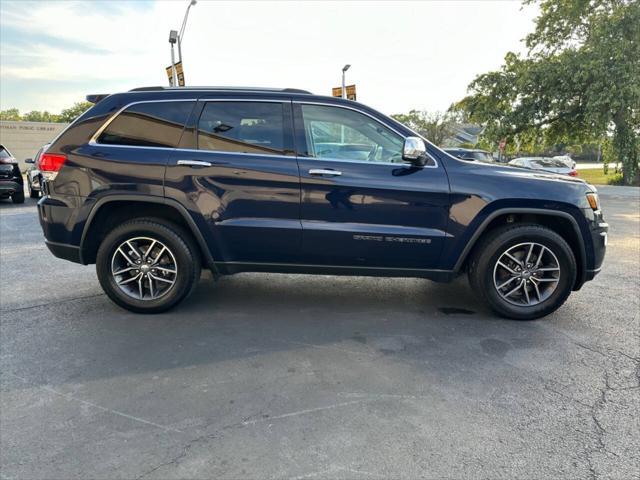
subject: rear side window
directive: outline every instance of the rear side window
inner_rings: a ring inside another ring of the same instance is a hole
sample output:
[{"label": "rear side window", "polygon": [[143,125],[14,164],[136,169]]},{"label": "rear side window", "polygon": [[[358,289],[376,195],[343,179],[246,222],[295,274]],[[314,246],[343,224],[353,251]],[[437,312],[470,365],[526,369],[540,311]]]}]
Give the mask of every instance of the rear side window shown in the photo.
[{"label": "rear side window", "polygon": [[116,117],[99,136],[98,143],[102,144],[175,148],[178,144],[185,124],[195,102],[181,101],[174,102],[161,102],[141,103],[130,106]]},{"label": "rear side window", "polygon": [[268,102],[228,102],[210,102],[205,105],[198,124],[198,148],[202,150],[208,150],[228,152],[285,155],[284,122],[284,108],[282,103]]}]

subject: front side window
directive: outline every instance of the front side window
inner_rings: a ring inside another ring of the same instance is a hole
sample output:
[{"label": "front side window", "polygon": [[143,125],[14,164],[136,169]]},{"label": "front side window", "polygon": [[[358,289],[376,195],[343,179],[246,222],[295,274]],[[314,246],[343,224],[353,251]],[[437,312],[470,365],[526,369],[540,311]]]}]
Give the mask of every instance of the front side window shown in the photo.
[{"label": "front side window", "polygon": [[285,155],[284,122],[284,108],[282,103],[274,102],[234,102],[221,101],[206,103],[198,123],[198,148],[202,150],[209,150],[226,152]]},{"label": "front side window", "polygon": [[178,144],[185,124],[195,102],[183,101],[175,102],[155,102],[134,104],[119,114],[105,129],[98,138],[98,143],[104,144],[119,145],[176,148]]},{"label": "front side window", "polygon": [[403,138],[367,115],[351,110],[337,107],[314,105],[302,105],[302,112],[307,148],[306,155],[312,158],[369,162],[402,163]]}]

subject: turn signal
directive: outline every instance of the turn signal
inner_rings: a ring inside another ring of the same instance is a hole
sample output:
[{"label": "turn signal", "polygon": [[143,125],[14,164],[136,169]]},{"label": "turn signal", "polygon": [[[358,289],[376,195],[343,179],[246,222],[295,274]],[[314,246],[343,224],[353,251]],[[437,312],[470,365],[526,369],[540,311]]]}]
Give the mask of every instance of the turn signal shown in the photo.
[{"label": "turn signal", "polygon": [[591,208],[595,211],[599,210],[599,204],[598,195],[595,193],[591,192],[586,194],[587,200]]}]

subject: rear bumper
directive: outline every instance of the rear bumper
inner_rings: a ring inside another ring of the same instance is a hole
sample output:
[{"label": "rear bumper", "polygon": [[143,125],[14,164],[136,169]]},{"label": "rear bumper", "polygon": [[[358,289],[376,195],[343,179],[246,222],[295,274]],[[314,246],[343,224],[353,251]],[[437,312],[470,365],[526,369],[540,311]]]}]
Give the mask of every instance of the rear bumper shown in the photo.
[{"label": "rear bumper", "polygon": [[80,247],[71,245],[57,243],[45,240],[46,245],[52,254],[57,257],[63,259],[71,261],[75,263],[81,263],[80,252]]},{"label": "rear bumper", "polygon": [[12,181],[0,181],[0,195],[10,195],[14,193],[23,189],[22,185],[16,182]]}]

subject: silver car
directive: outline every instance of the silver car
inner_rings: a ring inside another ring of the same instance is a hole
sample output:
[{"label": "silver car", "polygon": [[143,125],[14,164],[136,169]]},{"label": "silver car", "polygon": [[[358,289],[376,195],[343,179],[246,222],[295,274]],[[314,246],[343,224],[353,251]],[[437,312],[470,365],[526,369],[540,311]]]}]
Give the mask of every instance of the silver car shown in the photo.
[{"label": "silver car", "polygon": [[38,168],[38,162],[41,155],[48,148],[49,144],[46,144],[39,149],[34,158],[25,159],[25,163],[30,164],[30,165],[26,172],[29,193],[31,198],[39,198],[42,190],[42,176]]},{"label": "silver car", "polygon": [[563,160],[545,157],[521,157],[510,161],[508,164],[512,166],[520,167],[567,175],[572,176],[577,176],[577,171],[573,168],[569,167]]}]

